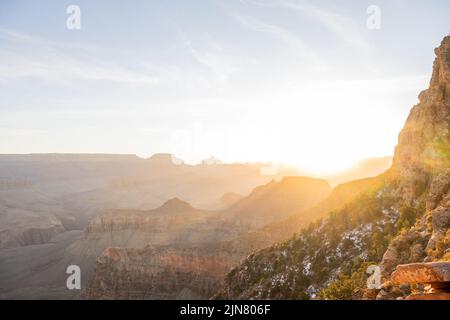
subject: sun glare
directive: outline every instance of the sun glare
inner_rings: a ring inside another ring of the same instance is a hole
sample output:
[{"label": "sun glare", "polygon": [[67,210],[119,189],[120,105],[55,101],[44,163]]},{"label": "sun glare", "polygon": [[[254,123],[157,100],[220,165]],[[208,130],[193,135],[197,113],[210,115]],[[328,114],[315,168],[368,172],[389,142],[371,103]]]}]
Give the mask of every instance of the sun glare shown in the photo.
[{"label": "sun glare", "polygon": [[[263,142],[258,145],[252,145],[255,158],[276,160],[296,167],[301,170],[316,175],[326,175],[338,173],[354,167],[357,163],[367,158],[384,156],[392,154],[396,141],[397,124],[393,122],[386,112],[391,107],[387,103],[382,110],[377,101],[371,101],[366,98],[374,92],[373,84],[365,82],[357,83],[327,83],[322,80],[310,85],[301,86],[290,94],[286,94],[276,102],[277,108],[273,111],[275,102],[267,102],[267,112],[260,111],[257,122],[253,121],[252,126],[260,126],[264,136],[259,138]],[[355,87],[359,88],[356,93]]]}]

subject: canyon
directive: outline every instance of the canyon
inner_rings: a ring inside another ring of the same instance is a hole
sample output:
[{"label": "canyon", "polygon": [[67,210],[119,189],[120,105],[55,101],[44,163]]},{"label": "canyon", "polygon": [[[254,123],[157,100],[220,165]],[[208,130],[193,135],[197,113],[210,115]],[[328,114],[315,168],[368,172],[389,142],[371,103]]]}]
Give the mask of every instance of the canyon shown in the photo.
[{"label": "canyon", "polygon": [[[239,199],[227,209],[217,210],[198,209],[176,197],[168,200],[159,207],[151,210],[133,209],[105,209],[92,219],[83,231],[66,231],[52,238],[49,243],[7,249],[0,251],[2,298],[85,298],[94,299],[119,298],[123,299],[140,298],[172,299],[181,297],[190,298],[203,298],[213,295],[226,272],[250,252],[283,238],[286,234],[283,229],[270,233],[263,230],[265,226],[289,216],[291,209],[313,206],[329,195],[331,188],[325,180],[302,177],[285,177],[278,182],[273,181],[256,188],[246,197]],[[83,292],[74,292],[65,289],[65,269],[69,264],[81,267]],[[261,217],[257,216],[259,195],[264,195],[265,205],[278,212],[278,216],[262,212]],[[154,286],[153,290],[143,289]],[[141,289],[132,289],[135,285]],[[117,282],[123,283],[119,288]]]},{"label": "canyon", "polygon": [[[353,171],[330,177],[333,187],[325,179],[302,176],[302,172],[284,167],[273,177],[261,174],[264,164],[227,164],[208,160],[196,165],[188,165],[168,154],[156,154],[147,159],[129,155],[63,155],[0,155],[0,299],[208,299],[410,299],[447,297],[450,254],[450,162],[449,139],[450,95],[450,37],[446,37],[437,49],[429,88],[419,94],[419,103],[413,107],[400,133],[392,162],[390,157],[365,162]],[[67,265],[78,265],[82,273],[82,291],[66,290]],[[367,267],[380,266],[382,288],[369,289],[365,286]]]},{"label": "canyon", "polygon": [[[74,154],[34,154],[30,155],[0,155],[0,249],[5,249],[48,242],[54,235],[66,231],[84,229],[94,217],[108,209],[145,209],[156,208],[172,197],[180,197],[196,206],[204,208],[217,208],[220,199],[227,191],[246,195],[256,186],[292,173],[290,169],[281,169],[279,175],[265,176],[259,174],[263,164],[208,164],[188,165],[181,162],[174,163],[171,154],[156,154],[146,160],[132,155]],[[241,182],[239,177],[246,177]]]},{"label": "canyon", "polygon": [[[301,230],[290,239],[254,252],[237,267],[228,273],[221,288],[215,295],[215,299],[376,299],[383,300],[416,298],[433,299],[432,295],[414,295],[415,285],[446,280],[440,277],[424,279],[424,274],[438,269],[437,262],[441,274],[448,274],[450,267],[450,146],[449,134],[450,112],[450,37],[446,37],[435,51],[436,56],[429,88],[419,94],[419,103],[412,108],[403,128],[400,133],[391,168],[361,185],[359,194],[344,201],[337,207],[328,207],[328,213]],[[377,264],[381,271],[382,288],[370,289],[366,288],[367,268]]]},{"label": "canyon", "polygon": [[[96,232],[117,239],[125,232],[128,240],[126,247],[107,248],[97,259],[95,271],[86,291],[84,297],[88,299],[190,299],[207,298],[214,294],[226,273],[244,257],[254,250],[269,244],[276,239],[272,236],[267,238],[267,233],[258,234],[253,238],[246,235],[278,219],[283,219],[291,213],[291,208],[311,207],[327,196],[331,189],[326,181],[302,177],[285,177],[279,182],[273,181],[263,186],[255,188],[248,196],[240,200],[225,211],[213,212],[198,211],[179,199],[172,199],[155,211],[162,215],[163,225],[148,212],[135,213],[127,212],[110,216],[101,216],[87,229],[91,237]],[[263,204],[278,214],[278,218],[262,211],[258,217],[261,202],[254,200],[262,196],[264,200]],[[147,239],[140,244],[132,240],[142,229]],[[142,243],[152,244],[142,248]],[[164,236],[154,238],[158,233]]]}]

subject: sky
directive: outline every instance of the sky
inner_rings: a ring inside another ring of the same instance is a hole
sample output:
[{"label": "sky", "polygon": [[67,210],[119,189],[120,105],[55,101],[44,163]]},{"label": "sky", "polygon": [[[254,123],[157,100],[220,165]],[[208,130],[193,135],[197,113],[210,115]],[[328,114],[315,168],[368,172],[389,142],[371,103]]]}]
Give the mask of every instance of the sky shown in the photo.
[{"label": "sky", "polygon": [[[365,158],[392,155],[400,131],[412,106],[418,102],[417,95],[428,86],[434,55],[433,50],[450,31],[450,1],[391,0],[381,1],[216,0],[176,1],[128,1],[94,0],[50,1],[0,0],[0,153],[130,153],[145,157],[161,152],[170,152],[192,163],[214,156],[226,162],[279,161],[312,172],[331,172],[347,168]],[[69,29],[66,22],[72,15],[66,11],[71,4],[80,8],[80,29]]]}]

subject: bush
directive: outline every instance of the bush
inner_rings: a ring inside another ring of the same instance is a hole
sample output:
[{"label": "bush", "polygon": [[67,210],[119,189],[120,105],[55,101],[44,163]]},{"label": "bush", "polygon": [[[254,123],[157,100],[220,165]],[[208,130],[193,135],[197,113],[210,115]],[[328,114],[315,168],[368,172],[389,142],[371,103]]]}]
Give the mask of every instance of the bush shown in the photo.
[{"label": "bush", "polygon": [[337,280],[333,281],[329,286],[321,291],[318,296],[318,299],[333,300],[355,300],[363,298],[364,289],[369,275],[366,272],[369,265],[373,265],[373,262],[366,262],[361,264],[357,270],[350,275],[340,274]]},{"label": "bush", "polygon": [[397,223],[400,230],[401,229],[410,229],[414,224],[416,220],[418,215],[418,211],[414,208],[408,205],[404,205],[399,209],[400,215]]}]

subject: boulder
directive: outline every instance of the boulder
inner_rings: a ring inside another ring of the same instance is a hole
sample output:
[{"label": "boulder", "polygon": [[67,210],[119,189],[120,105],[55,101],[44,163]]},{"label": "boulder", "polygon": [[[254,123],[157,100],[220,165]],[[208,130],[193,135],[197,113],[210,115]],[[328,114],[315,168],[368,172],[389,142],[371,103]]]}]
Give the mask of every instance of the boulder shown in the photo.
[{"label": "boulder", "polygon": [[391,282],[393,285],[410,284],[426,283],[430,284],[433,283],[450,282],[450,262],[433,262],[431,263],[415,263],[403,265],[399,265],[391,275]]}]

